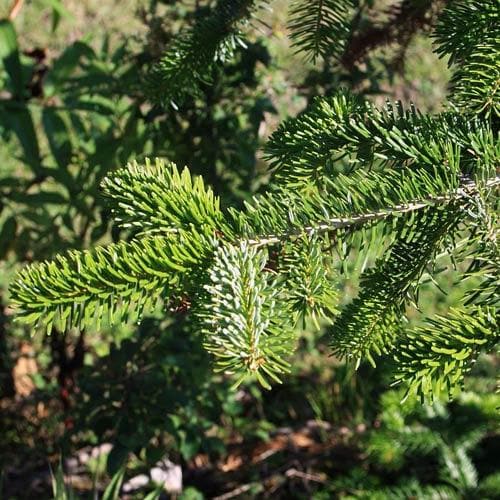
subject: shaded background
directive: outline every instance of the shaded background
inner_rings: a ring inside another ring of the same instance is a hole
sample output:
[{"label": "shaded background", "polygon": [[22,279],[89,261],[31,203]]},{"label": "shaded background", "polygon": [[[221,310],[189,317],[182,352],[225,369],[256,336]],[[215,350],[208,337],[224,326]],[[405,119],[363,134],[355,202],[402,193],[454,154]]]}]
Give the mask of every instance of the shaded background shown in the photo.
[{"label": "shaded background", "polygon": [[[327,60],[308,64],[290,50],[286,27],[286,1],[276,0],[248,33],[248,50],[238,52],[233,62],[215,70],[214,86],[204,87],[202,97],[187,100],[178,111],[155,106],[144,91],[144,77],[179,29],[205,14],[213,1],[70,0],[37,0],[21,2],[12,23],[7,21],[13,2],[0,1],[0,137],[0,449],[1,487],[6,498],[52,498],[51,479],[65,476],[66,487],[57,486],[57,493],[95,499],[122,471],[125,475],[121,498],[143,498],[160,484],[162,496],[179,495],[183,498],[252,498],[259,495],[286,498],[498,498],[500,494],[498,412],[500,398],[495,392],[496,357],[480,357],[463,393],[453,404],[440,401],[425,407],[415,400],[400,406],[402,391],[389,388],[389,359],[376,369],[362,365],[358,371],[329,356],[328,343],[322,332],[305,331],[293,359],[293,374],[270,393],[251,383],[235,393],[224,376],[215,374],[197,335],[185,328],[182,311],[174,317],[160,312],[138,326],[106,327],[99,331],[54,333],[49,337],[16,324],[8,304],[8,283],[23,264],[50,257],[69,248],[83,248],[128,237],[112,223],[109,210],[99,191],[99,183],[108,172],[132,160],[160,156],[188,166],[213,186],[225,205],[238,205],[267,186],[271,175],[259,149],[281,121],[305,108],[313,95],[327,95],[344,86],[382,105],[387,98],[414,102],[423,111],[439,111],[446,96],[449,75],[444,61],[436,58],[427,32],[443,2],[416,1],[428,21],[420,24],[401,15],[401,1],[363,1],[357,43],[347,48],[343,66]],[[454,303],[454,292],[446,295],[430,285],[423,288],[422,306],[427,313],[443,311]],[[346,302],[356,291],[348,281],[343,291]],[[404,29],[393,29],[397,20]]]}]

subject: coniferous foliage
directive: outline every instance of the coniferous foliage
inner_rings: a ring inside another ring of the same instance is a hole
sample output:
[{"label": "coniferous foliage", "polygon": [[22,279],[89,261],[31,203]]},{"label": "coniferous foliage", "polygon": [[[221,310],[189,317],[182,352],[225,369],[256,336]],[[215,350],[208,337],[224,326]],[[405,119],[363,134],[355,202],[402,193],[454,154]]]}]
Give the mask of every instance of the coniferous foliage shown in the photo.
[{"label": "coniferous foliage", "polygon": [[147,87],[152,98],[164,103],[171,103],[175,108],[186,95],[199,95],[199,84],[204,83],[212,83],[211,77],[213,65],[218,62],[223,62],[230,58],[238,45],[245,46],[240,34],[241,25],[245,24],[259,2],[255,0],[220,0],[209,15],[197,21],[193,27],[178,36],[169,47],[160,62],[156,64],[147,80]]},{"label": "coniferous foliage", "polygon": [[[459,107],[434,116],[396,102],[381,109],[343,91],[330,98],[318,98],[303,114],[284,123],[270,139],[266,152],[276,176],[267,193],[253,197],[241,210],[223,206],[201,179],[162,160],[131,165],[107,177],[102,186],[114,207],[117,220],[134,231],[132,240],[83,252],[72,252],[24,269],[10,289],[21,319],[45,328],[91,327],[100,321],[138,320],[160,300],[168,308],[182,300],[187,306],[192,328],[204,332],[204,345],[217,359],[217,368],[235,377],[235,385],[254,375],[264,387],[281,380],[289,365],[301,319],[312,317],[317,326],[326,321],[333,353],[359,363],[363,358],[374,364],[381,354],[392,355],[396,364],[396,382],[406,382],[409,391],[427,397],[444,390],[452,396],[482,350],[491,350],[498,341],[498,302],[500,257],[498,247],[497,196],[500,149],[497,122],[498,105],[494,72],[483,75],[470,65],[484,54],[488,61],[498,60],[497,32],[498,2],[487,2],[486,14],[478,11],[478,1],[456,1],[445,10],[436,33],[440,54],[449,54],[456,69],[450,101]],[[248,20],[255,2],[219,2],[210,16],[177,40],[150,81],[161,101],[177,99],[205,79],[211,65],[235,43],[234,27]],[[434,276],[443,253],[457,263],[456,273],[471,283],[460,304],[446,315],[424,320],[424,326],[406,332],[406,310],[418,304],[418,290],[425,274]],[[294,3],[295,46],[315,56],[330,48],[331,40],[323,35],[326,22],[334,34],[343,30],[344,17],[335,14],[351,2],[309,2],[307,9],[316,9],[316,17],[300,13],[304,3]],[[355,252],[374,265],[361,274],[359,295],[340,311],[335,286],[341,263]],[[383,236],[370,245],[357,236],[371,233]],[[465,31],[459,42],[453,33],[454,22]]]},{"label": "coniferous foliage", "polygon": [[[352,0],[291,0],[288,6],[288,28],[292,49],[309,61],[323,60],[327,65],[339,69],[343,67],[350,70],[370,52],[380,46],[389,45],[394,42],[399,43],[401,51],[394,61],[396,67],[402,65],[397,61],[403,58],[410,40],[420,30],[429,29],[445,2],[441,1],[424,0],[416,3],[406,0],[400,0],[386,9],[381,9],[388,19],[386,24],[381,26],[375,16],[370,16],[375,10],[371,2],[359,2]],[[145,82],[147,92],[153,101],[176,107],[189,96],[199,96],[201,87],[212,82],[215,67],[228,62],[239,48],[246,48],[245,36],[249,26],[266,26],[259,23],[259,12],[273,3],[268,0],[217,0],[208,4],[205,11],[198,16],[192,26],[184,31],[169,44],[159,64],[154,65]]]},{"label": "coniferous foliage", "polygon": [[475,0],[459,0],[450,3],[449,7],[445,10],[436,28],[435,36],[438,47],[438,53],[449,56],[454,68],[452,101],[466,112],[473,113],[484,113],[487,117],[491,114],[496,117],[500,116],[500,99],[499,95],[500,79],[499,53],[500,49],[500,7],[498,1],[494,0],[479,1]]},{"label": "coniferous foliage", "polygon": [[330,0],[316,0],[310,1],[298,0],[291,3],[289,27],[291,34],[292,43],[298,52],[303,52],[314,61],[320,55],[340,55],[345,44],[349,31],[349,23],[353,4],[351,0],[342,1]]}]

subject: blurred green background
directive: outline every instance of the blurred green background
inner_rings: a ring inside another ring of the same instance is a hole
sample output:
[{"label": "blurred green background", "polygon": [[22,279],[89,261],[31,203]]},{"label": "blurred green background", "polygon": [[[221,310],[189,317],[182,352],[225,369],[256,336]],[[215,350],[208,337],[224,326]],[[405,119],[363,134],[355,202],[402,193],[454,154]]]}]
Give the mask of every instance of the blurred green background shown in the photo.
[{"label": "blurred green background", "polygon": [[[253,384],[234,392],[223,375],[215,374],[198,337],[187,329],[182,314],[174,317],[160,311],[137,326],[105,327],[99,331],[54,333],[49,337],[16,324],[9,303],[8,284],[19,267],[71,248],[84,248],[128,237],[114,225],[106,202],[100,195],[99,184],[106,173],[134,159],[159,156],[187,165],[214,187],[225,205],[238,205],[267,186],[270,174],[260,148],[281,121],[305,108],[312,97],[345,86],[382,105],[387,98],[414,102],[423,111],[440,111],[446,97],[449,75],[445,61],[437,59],[427,33],[414,32],[403,49],[400,41],[372,50],[355,69],[342,69],[326,61],[308,64],[290,50],[286,27],[286,0],[275,0],[248,32],[248,44],[227,67],[216,69],[214,85],[204,87],[202,97],[187,100],[178,111],[155,106],[144,92],[144,76],[179,30],[204,14],[211,1],[107,0],[38,0],[19,2],[20,9],[12,22],[6,21],[14,2],[0,1],[0,138],[0,490],[6,498],[80,498],[113,497],[248,498],[273,496],[281,498],[500,498],[498,394],[494,393],[498,359],[491,355],[480,358],[462,393],[454,402],[436,401],[427,407],[412,399],[401,405],[404,390],[390,387],[388,359],[375,370],[363,364],[358,371],[329,356],[328,341],[321,332],[305,331],[293,359],[293,374],[270,393]],[[445,294],[431,283],[424,286],[421,307],[428,313],[442,311],[453,303],[460,290]],[[366,23],[383,23],[393,1],[368,1],[363,3]],[[347,280],[343,292],[346,301],[356,292]],[[450,276],[439,277],[449,287]]]}]

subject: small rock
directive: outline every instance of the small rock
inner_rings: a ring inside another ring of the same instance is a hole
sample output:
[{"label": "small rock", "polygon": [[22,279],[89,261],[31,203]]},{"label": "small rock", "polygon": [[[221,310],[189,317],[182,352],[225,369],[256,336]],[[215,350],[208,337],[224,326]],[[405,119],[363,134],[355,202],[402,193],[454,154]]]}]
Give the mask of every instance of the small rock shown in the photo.
[{"label": "small rock", "polygon": [[152,481],[160,485],[163,485],[164,490],[169,493],[182,493],[182,468],[166,458],[157,463],[155,467],[150,470],[150,474]]},{"label": "small rock", "polygon": [[325,430],[329,430],[333,427],[332,426],[329,422],[321,420],[308,420],[306,424],[308,428],[312,429],[316,429],[320,428]]},{"label": "small rock", "polygon": [[78,459],[81,464],[85,464],[89,461],[90,457],[90,455],[87,451],[83,450],[76,451]]},{"label": "small rock", "polygon": [[133,477],[122,485],[123,492],[128,493],[138,490],[146,485],[150,482],[150,478],[145,474],[141,474]]},{"label": "small rock", "polygon": [[69,474],[76,472],[79,468],[79,460],[76,458],[73,457],[65,459],[65,467]]},{"label": "small rock", "polygon": [[366,430],[366,425],[363,423],[356,425],[356,431],[359,433],[364,433]]}]

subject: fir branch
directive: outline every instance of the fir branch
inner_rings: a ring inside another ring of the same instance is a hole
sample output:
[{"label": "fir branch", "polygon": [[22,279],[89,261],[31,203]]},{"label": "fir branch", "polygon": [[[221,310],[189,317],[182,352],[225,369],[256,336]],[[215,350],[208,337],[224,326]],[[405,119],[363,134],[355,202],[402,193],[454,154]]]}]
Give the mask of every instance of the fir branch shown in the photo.
[{"label": "fir branch", "polygon": [[[461,254],[459,259],[471,262],[463,278],[475,282],[479,281],[479,284],[467,292],[464,298],[464,306],[478,305],[498,307],[500,302],[500,252],[499,205],[500,201],[495,192],[490,193],[486,190],[481,190],[471,198],[468,211],[470,232],[467,244]],[[489,198],[494,198],[489,203]]]},{"label": "fir branch", "polygon": [[449,56],[449,64],[456,66],[452,79],[452,91],[451,100],[463,111],[477,115],[481,114],[487,117],[491,115],[500,117],[500,99],[499,95],[500,77],[500,70],[498,62],[498,54],[500,50],[500,2],[496,0],[457,0],[450,3],[441,17],[435,32],[437,51],[441,56]]},{"label": "fir branch", "polygon": [[[293,327],[298,316],[326,317],[334,310],[334,286],[330,280],[328,256],[322,247],[323,238],[361,230],[376,222],[385,236],[375,254],[390,248],[371,270],[362,274],[360,295],[341,313],[334,326],[333,352],[358,360],[388,351],[397,339],[400,348],[401,380],[409,380],[415,390],[426,394],[444,385],[453,386],[467,369],[452,360],[473,360],[471,344],[491,347],[493,339],[479,319],[466,316],[477,312],[491,320],[498,291],[498,268],[497,221],[492,212],[500,154],[500,144],[494,129],[483,116],[495,114],[495,104],[479,109],[480,102],[464,94],[459,100],[469,99],[480,116],[474,119],[454,111],[430,117],[396,103],[380,110],[346,93],[316,101],[305,113],[281,126],[267,146],[279,182],[267,194],[253,198],[243,209],[222,211],[211,189],[170,163],[131,165],[106,179],[103,185],[123,225],[139,231],[132,241],[84,252],[73,252],[49,262],[34,265],[22,271],[11,289],[14,302],[25,321],[62,328],[89,325],[94,317],[113,319],[120,308],[119,319],[139,318],[143,310],[161,298],[189,296],[205,334],[205,346],[217,357],[219,369],[236,375],[236,385],[252,374],[267,388],[290,368],[285,358],[294,349]],[[443,319],[401,340],[399,336],[404,304],[428,264],[435,262],[437,252],[459,223],[472,230],[471,247],[477,249],[467,276],[480,277],[479,284],[466,299],[470,309]],[[160,100],[195,92],[200,81],[208,81],[214,60],[222,57],[235,39],[234,28],[247,17],[254,2],[230,2],[220,0],[212,14],[175,43],[158,75]],[[267,247],[277,246],[286,255],[274,270]],[[466,91],[477,92],[469,79]],[[475,340],[471,343],[465,333],[473,331]],[[465,329],[457,336],[453,329]]]},{"label": "fir branch", "polygon": [[[424,116],[414,108],[405,109],[401,103],[389,104],[381,111],[368,103],[364,103],[357,98],[343,92],[331,98],[317,98],[308,110],[296,118],[286,121],[271,137],[266,147],[266,154],[280,181],[291,186],[299,186],[307,180],[322,179],[324,174],[333,175],[340,159],[345,162],[347,169],[372,166],[385,167],[416,165],[423,168],[433,169],[438,165],[451,162],[460,157],[462,173],[473,176],[477,170],[495,171],[500,154],[498,143],[492,131],[484,122],[467,118],[455,113],[444,113],[434,116]],[[470,147],[476,144],[482,144],[479,151]]]},{"label": "fir branch", "polygon": [[[242,213],[230,210],[230,215],[235,221],[234,232],[244,235],[252,245],[260,246],[271,245],[308,234],[325,233],[348,227],[359,227],[372,222],[386,220],[433,206],[446,205],[455,201],[467,205],[471,196],[478,192],[478,184],[469,181],[460,186],[461,179],[446,169],[436,169],[433,175],[411,169],[402,169],[383,172],[366,172],[359,171],[349,176],[342,174],[325,181],[324,188],[320,190],[313,186],[305,193],[295,193],[287,189],[278,189],[266,195],[254,198],[253,203],[246,203],[246,211]],[[486,182],[488,190],[500,185],[500,177],[495,177]]]},{"label": "fir branch", "polygon": [[440,315],[428,320],[426,325],[407,333],[394,350],[394,355],[398,364],[398,371],[396,375],[396,383],[404,382],[409,386],[407,394],[416,393],[422,398],[437,396],[444,392],[451,396],[458,389],[462,387],[465,375],[471,368],[480,352],[491,350],[499,340],[499,318],[495,308],[478,306],[470,308],[452,308],[447,316]]},{"label": "fir branch", "polygon": [[17,307],[19,317],[23,322],[45,327],[50,334],[53,323],[62,331],[72,327],[99,326],[102,319],[108,318],[109,323],[135,321],[142,316],[144,310],[151,310],[159,299],[169,300],[171,294],[178,293],[185,285],[190,272],[195,273],[210,253],[210,241],[202,235],[184,231],[180,234],[146,238],[128,243],[120,243],[81,252],[72,251],[65,255],[59,255],[52,261],[31,265],[20,272],[10,288],[13,305]]},{"label": "fir branch", "polygon": [[410,481],[400,485],[373,490],[356,494],[356,498],[360,500],[401,500],[414,499],[459,500],[459,496],[454,489],[447,485],[422,485],[415,481]]},{"label": "fir branch", "polygon": [[460,65],[453,75],[451,85],[451,101],[464,111],[478,115],[483,115],[488,118],[492,115],[500,119],[500,65],[499,61],[500,45],[500,29],[499,37],[477,46],[464,63]]},{"label": "fir branch", "polygon": [[436,50],[439,55],[449,57],[449,64],[465,62],[477,46],[487,41],[492,35],[497,37],[500,32],[500,2],[496,0],[452,0],[447,6],[439,18],[434,34],[436,45]]},{"label": "fir branch", "polygon": [[300,316],[305,327],[306,319],[311,318],[317,330],[320,328],[319,319],[330,316],[335,312],[338,295],[335,281],[332,277],[327,253],[322,249],[323,239],[319,235],[310,233],[303,236],[293,242],[291,250],[287,252],[280,270],[282,276],[283,286],[287,291],[287,301],[292,311]]},{"label": "fir branch", "polygon": [[214,64],[229,59],[238,46],[244,46],[240,36],[239,29],[251,16],[253,11],[260,2],[256,0],[219,0],[209,15],[201,19],[188,31],[183,32],[177,36],[160,61],[153,68],[146,81],[147,91],[153,100],[162,104],[171,104],[176,108],[189,95],[198,95],[200,91],[200,85],[211,83]]},{"label": "fir branch", "polygon": [[444,239],[458,222],[460,214],[456,207],[451,206],[443,209],[430,208],[417,214],[411,219],[402,219],[398,230],[399,236],[385,259],[376,263],[374,268],[362,275],[360,283],[361,290],[357,298],[345,308],[335,322],[331,330],[333,352],[339,356],[354,360],[358,366],[362,358],[366,358],[375,366],[373,354],[380,355],[388,352],[401,328],[402,307],[412,285],[416,284],[427,266],[439,250]]},{"label": "fir branch", "polygon": [[187,167],[180,172],[175,164],[158,159],[153,165],[147,158],[144,165],[130,164],[124,169],[118,170],[104,180],[102,186],[105,194],[112,200],[113,214],[122,227],[132,227],[148,234],[166,234],[193,227],[210,231],[223,229],[224,221],[219,198],[214,196],[212,189],[205,186],[202,177],[192,178]]},{"label": "fir branch", "polygon": [[340,56],[350,30],[350,24],[354,6],[352,0],[294,0],[290,7],[290,19],[288,25],[293,48],[298,52],[306,52],[307,56],[314,62],[319,56],[328,57]]},{"label": "fir branch", "polygon": [[286,359],[294,350],[295,338],[289,312],[278,297],[279,291],[275,278],[264,270],[268,259],[266,250],[252,248],[243,242],[240,246],[223,246],[217,251],[213,265],[209,271],[210,283],[205,287],[208,295],[195,313],[201,322],[205,338],[204,347],[216,356],[218,369],[236,375],[235,387],[250,375],[254,375],[264,387],[270,388],[269,381],[280,382],[280,376],[291,368]]}]

